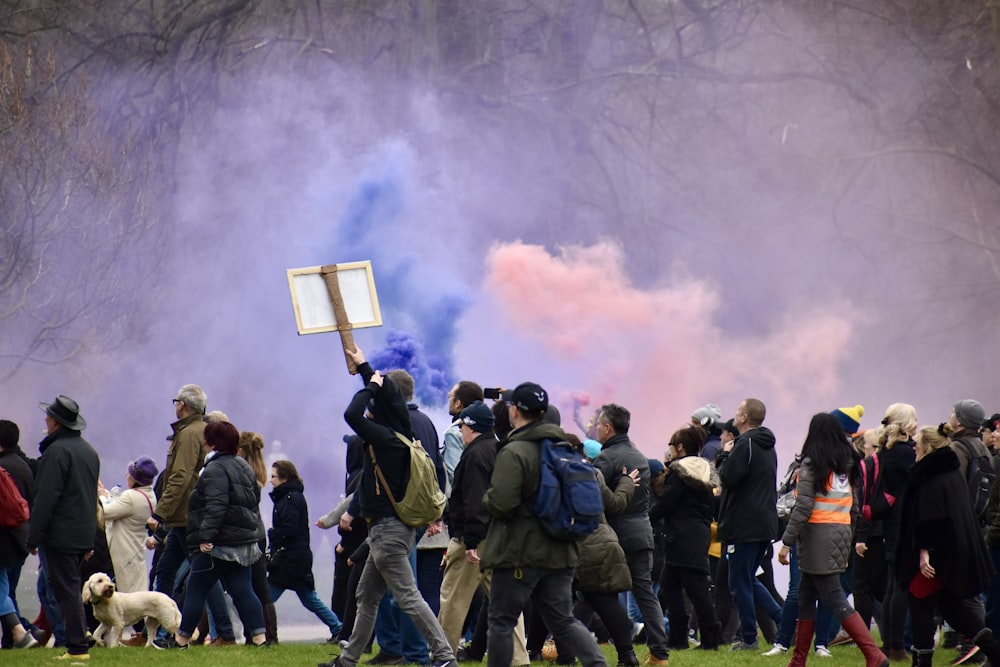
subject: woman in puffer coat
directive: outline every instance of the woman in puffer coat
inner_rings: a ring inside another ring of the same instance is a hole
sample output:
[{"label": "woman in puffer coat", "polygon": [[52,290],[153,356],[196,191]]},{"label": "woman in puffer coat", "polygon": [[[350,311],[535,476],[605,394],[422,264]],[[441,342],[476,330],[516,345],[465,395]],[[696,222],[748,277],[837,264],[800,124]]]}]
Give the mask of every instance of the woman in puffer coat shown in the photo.
[{"label": "woman in puffer coat", "polygon": [[[619,543],[617,535],[602,515],[598,529],[580,542],[579,558],[575,574],[575,589],[578,594],[573,615],[588,627],[595,612],[609,632],[619,657],[618,664],[622,667],[638,667],[639,661],[633,649],[632,638],[632,623],[618,599],[618,593],[631,589],[631,577],[624,552]],[[624,470],[613,491],[608,487],[601,472],[595,469],[602,496],[605,515],[614,515],[622,512],[628,505],[635,491],[639,475],[638,470]],[[573,658],[558,641],[559,664],[571,664]],[[567,434],[567,440],[582,450],[579,440],[574,434]]]},{"label": "woman in puffer coat", "polygon": [[286,460],[277,460],[272,465],[271,481],[273,488],[270,494],[273,504],[272,525],[269,534],[271,561],[268,566],[268,580],[271,598],[276,603],[285,590],[293,590],[304,607],[326,624],[331,633],[331,638],[335,641],[343,628],[341,621],[317,596],[312,572],[313,556],[310,545],[308,508],[304,495],[304,484],[294,464]]},{"label": "woman in puffer coat", "polygon": [[864,621],[848,602],[840,583],[840,574],[846,570],[850,551],[853,547],[853,527],[859,510],[853,490],[859,483],[859,457],[836,417],[829,413],[813,415],[803,448],[796,501],[783,536],[778,561],[787,566],[791,547],[797,545],[799,567],[801,574],[798,591],[799,613],[793,655],[788,667],[804,667],[812,644],[815,627],[817,599],[833,612],[865,656],[867,667],[888,667],[889,660],[876,646]]},{"label": "woman in puffer coat", "polygon": [[688,628],[690,619],[685,607],[684,596],[686,591],[696,612],[701,633],[701,649],[716,650],[721,642],[721,625],[718,620],[710,591],[709,549],[714,506],[713,489],[719,484],[710,462],[699,455],[708,434],[699,426],[690,426],[674,432],[669,441],[667,474],[662,490],[649,512],[653,525],[660,521],[666,538],[663,569],[660,578],[661,593],[665,599],[670,628],[668,647],[672,649],[688,649]]}]

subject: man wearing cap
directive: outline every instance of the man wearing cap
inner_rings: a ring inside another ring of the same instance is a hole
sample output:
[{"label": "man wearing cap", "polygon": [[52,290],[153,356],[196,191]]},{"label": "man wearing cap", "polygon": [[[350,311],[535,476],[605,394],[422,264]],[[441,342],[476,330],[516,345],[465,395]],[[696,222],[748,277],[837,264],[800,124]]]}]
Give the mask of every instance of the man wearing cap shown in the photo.
[{"label": "man wearing cap", "polygon": [[721,409],[716,405],[710,403],[694,411],[691,416],[691,423],[704,429],[708,436],[700,452],[700,456],[713,464],[717,455],[721,450],[721,436],[725,423],[722,419]]},{"label": "man wearing cap", "polygon": [[513,652],[512,636],[518,618],[530,598],[550,631],[586,667],[607,665],[602,653],[585,626],[572,616],[572,582],[579,555],[579,546],[576,542],[558,541],[547,535],[537,518],[524,511],[524,507],[537,494],[541,470],[541,441],[545,439],[564,440],[566,436],[560,427],[542,420],[549,405],[547,392],[539,385],[528,382],[517,386],[510,397],[508,411],[513,429],[498,453],[489,488],[481,502],[492,518],[486,536],[477,549],[481,568],[492,568],[487,659],[488,667],[511,667]]},{"label": "man wearing cap", "polygon": [[[174,584],[178,569],[187,558],[187,529],[189,497],[197,482],[199,472],[204,465],[205,451],[204,431],[206,426],[203,418],[208,398],[201,387],[188,383],[180,388],[172,401],[175,411],[176,421],[171,424],[172,434],[168,448],[166,465],[164,470],[162,491],[146,524],[149,530],[156,531],[161,524],[168,529],[163,549],[156,563],[155,590],[173,598],[180,606],[184,600],[175,595]],[[165,648],[171,644],[162,637],[153,643],[158,648]],[[160,633],[165,635],[165,631],[161,628]]]},{"label": "man wearing cap", "polygon": [[955,403],[948,422],[951,429],[950,437],[952,441],[950,447],[958,456],[961,476],[967,478],[969,463],[972,457],[991,456],[979,435],[979,430],[986,416],[984,408],[978,401],[971,399],[964,399]]},{"label": "man wearing cap", "polygon": [[653,533],[649,515],[652,497],[650,468],[646,456],[637,449],[628,436],[630,425],[630,412],[620,405],[608,404],[602,406],[597,422],[597,440],[602,443],[601,453],[594,459],[594,466],[600,470],[610,488],[615,488],[624,470],[639,470],[639,478],[635,492],[624,511],[607,519],[615,531],[626,557],[632,580],[632,594],[643,618],[649,652],[644,665],[666,665],[669,655],[662,606],[653,590],[652,573],[654,550]]},{"label": "man wearing cap", "polygon": [[89,660],[85,610],[81,598],[82,583],[80,566],[93,549],[97,527],[98,485],[100,474],[100,459],[95,450],[80,434],[86,426],[75,400],[61,394],[51,403],[40,403],[39,407],[45,412],[46,436],[39,445],[41,454],[36,481],[37,492],[33,502],[27,543],[32,550],[37,549],[47,583],[54,594],[62,614],[65,631],[66,652],[58,659]]},{"label": "man wearing cap", "polygon": [[453,386],[448,395],[449,415],[453,418],[453,422],[444,434],[444,463],[449,485],[453,484],[455,470],[464,450],[463,442],[461,437],[459,415],[465,407],[477,401],[485,401],[482,387],[475,382],[463,380]]}]

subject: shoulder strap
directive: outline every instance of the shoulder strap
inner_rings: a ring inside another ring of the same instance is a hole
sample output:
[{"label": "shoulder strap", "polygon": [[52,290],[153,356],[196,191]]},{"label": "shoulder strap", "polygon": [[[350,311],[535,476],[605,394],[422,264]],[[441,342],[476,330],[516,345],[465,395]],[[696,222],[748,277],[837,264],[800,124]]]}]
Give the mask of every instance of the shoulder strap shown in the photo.
[{"label": "shoulder strap", "polygon": [[141,491],[137,488],[133,488],[133,490],[140,494],[146,501],[152,515],[153,511],[154,512],[152,504],[150,499],[146,493]]},{"label": "shoulder strap", "polygon": [[[386,494],[392,505],[396,505],[396,501],[382,472],[377,462],[373,446],[370,443],[368,447],[370,456],[372,461],[375,473],[381,485],[385,490]],[[404,436],[403,436],[397,432],[396,434],[403,442],[407,442]]]}]

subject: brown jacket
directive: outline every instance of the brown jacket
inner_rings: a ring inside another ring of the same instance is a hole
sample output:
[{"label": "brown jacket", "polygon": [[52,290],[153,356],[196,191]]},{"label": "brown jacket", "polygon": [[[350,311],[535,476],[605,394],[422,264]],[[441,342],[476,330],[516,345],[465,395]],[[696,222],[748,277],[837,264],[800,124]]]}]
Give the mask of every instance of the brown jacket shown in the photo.
[{"label": "brown jacket", "polygon": [[154,515],[169,528],[186,527],[188,522],[188,508],[189,498],[198,480],[198,473],[204,465],[205,452],[204,445],[204,436],[205,424],[201,415],[193,415],[171,424],[174,434],[173,438],[168,449],[166,466],[163,479],[163,488],[155,508]]}]

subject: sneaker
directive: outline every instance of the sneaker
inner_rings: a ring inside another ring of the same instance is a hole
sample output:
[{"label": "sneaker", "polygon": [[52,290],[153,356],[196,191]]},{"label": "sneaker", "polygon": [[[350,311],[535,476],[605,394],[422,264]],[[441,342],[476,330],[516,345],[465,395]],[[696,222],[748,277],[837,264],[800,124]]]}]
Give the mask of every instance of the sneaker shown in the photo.
[{"label": "sneaker", "polygon": [[388,666],[405,664],[405,660],[403,656],[399,655],[390,654],[380,650],[374,657],[373,657],[364,663],[368,665],[379,665]]},{"label": "sneaker", "polygon": [[767,657],[779,656],[785,654],[788,650],[788,648],[781,644],[776,642],[771,649],[767,651],[762,653],[761,655]]},{"label": "sneaker", "polygon": [[734,643],[730,646],[730,651],[760,651],[758,642],[754,641],[753,643],[746,643],[741,640]]},{"label": "sneaker", "polygon": [[432,667],[460,667],[458,662],[454,659],[449,660],[437,662],[432,662]]},{"label": "sneaker", "polygon": [[826,646],[822,645],[817,645],[814,650],[817,657],[828,658],[832,657],[832,654]]},{"label": "sneaker", "polygon": [[456,653],[456,660],[459,662],[482,662],[482,656],[477,657],[472,655],[468,647],[463,645],[459,647]]},{"label": "sneaker", "polygon": [[339,655],[330,661],[325,663],[318,663],[316,667],[344,667],[343,663],[342,665]]},{"label": "sneaker", "polygon": [[67,652],[55,657],[54,659],[59,660],[84,661],[88,661],[90,658],[90,654],[72,654]]},{"label": "sneaker", "polygon": [[968,647],[962,645],[959,650],[960,651],[956,658],[951,661],[950,665],[977,664],[985,661],[985,657],[980,654],[980,647],[974,644]]},{"label": "sneaker", "polygon": [[153,641],[152,645],[155,649],[162,650],[167,650],[177,648],[178,646],[176,642],[172,636],[168,636],[165,638],[158,638]]},{"label": "sneaker", "polygon": [[12,643],[13,648],[18,649],[32,648],[39,645],[38,641],[34,637],[31,633],[26,631],[22,639],[19,641]]},{"label": "sneaker", "polygon": [[638,622],[633,621],[632,626],[632,635],[633,641],[644,629],[644,623]]}]

